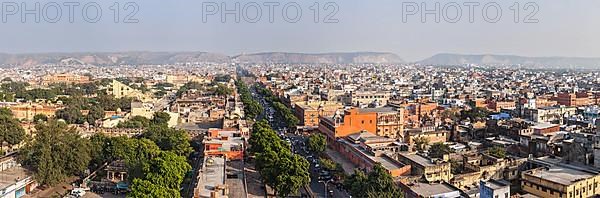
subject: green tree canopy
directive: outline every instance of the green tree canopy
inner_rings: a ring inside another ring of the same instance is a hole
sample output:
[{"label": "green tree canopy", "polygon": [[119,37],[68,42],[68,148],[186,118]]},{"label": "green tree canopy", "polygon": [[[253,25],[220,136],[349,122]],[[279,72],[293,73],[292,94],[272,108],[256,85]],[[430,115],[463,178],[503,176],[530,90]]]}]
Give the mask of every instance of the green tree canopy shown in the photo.
[{"label": "green tree canopy", "polygon": [[130,119],[124,122],[120,122],[117,126],[119,128],[145,128],[149,127],[151,122],[148,118],[141,116],[135,116]]},{"label": "green tree canopy", "polygon": [[80,110],[81,109],[79,109],[75,107],[66,107],[66,108],[56,111],[56,117],[60,119],[62,119],[66,122],[70,124],[83,124],[85,121],[84,117]]},{"label": "green tree canopy", "polygon": [[291,152],[288,144],[282,141],[270,127],[266,121],[262,120],[253,124],[253,132],[249,141],[251,145],[249,150],[256,155],[256,166],[264,182],[275,190],[277,195],[283,197],[297,192],[300,187],[307,185],[310,181],[309,168],[309,164],[307,160]]},{"label": "green tree canopy", "polygon": [[386,198],[399,198],[403,197],[402,191],[396,186],[392,177],[385,169],[381,164],[376,164],[371,171],[367,174],[356,169],[355,173],[345,180],[344,185],[349,191],[352,196],[354,197],[377,198],[381,197]]},{"label": "green tree canopy", "polygon": [[34,121],[37,122],[41,121],[42,122],[48,121],[48,117],[46,115],[42,114],[36,114],[33,118]]},{"label": "green tree canopy", "polygon": [[186,157],[178,155],[172,152],[161,152],[158,157],[155,158],[150,161],[150,165],[144,172],[146,173],[145,178],[153,183],[158,184],[173,189],[179,189],[180,185],[183,181],[186,173],[191,170],[191,166],[187,162]]},{"label": "green tree canopy", "polygon": [[319,164],[325,169],[331,171],[335,171],[337,167],[337,163],[329,159],[325,158],[319,158]]},{"label": "green tree canopy", "polygon": [[178,129],[170,128],[165,125],[152,125],[144,132],[142,136],[151,140],[157,144],[161,149],[167,151],[171,151],[181,156],[188,156],[193,150],[190,144],[190,138],[187,132],[183,130]]},{"label": "green tree canopy", "polygon": [[152,123],[158,125],[164,125],[166,126],[170,119],[170,115],[168,113],[164,112],[155,112],[153,116]]},{"label": "green tree canopy", "polygon": [[423,151],[425,148],[429,143],[429,139],[424,137],[421,137],[421,136],[413,139],[415,146],[418,151]]},{"label": "green tree canopy", "polygon": [[160,184],[157,184],[147,180],[137,178],[133,180],[133,183],[131,187],[131,192],[126,196],[133,198],[162,198],[181,197],[178,189],[174,189],[168,188]]},{"label": "green tree canopy", "polygon": [[429,149],[429,156],[433,158],[442,158],[443,156],[444,155],[449,154],[451,151],[449,146],[443,143],[439,142],[431,145],[431,146]]},{"label": "green tree canopy", "polygon": [[506,149],[502,147],[496,146],[489,148],[487,152],[488,152],[488,154],[493,156],[497,158],[505,158],[506,156]]},{"label": "green tree canopy", "polygon": [[216,88],[214,88],[214,91],[216,95],[223,96],[231,95],[233,92],[234,91],[230,88],[222,84],[217,84]]},{"label": "green tree canopy", "polygon": [[1,109],[0,107],[0,116],[7,116],[12,117],[13,115],[12,111],[10,109],[2,107]]},{"label": "green tree canopy", "polygon": [[255,118],[262,113],[264,109],[263,108],[256,100],[254,100],[248,88],[244,82],[240,80],[236,81],[236,83],[238,90],[238,92],[242,101],[244,104],[244,109],[246,116],[247,117],[253,119]]},{"label": "green tree canopy", "polygon": [[35,174],[36,181],[42,184],[52,185],[64,181],[67,177],[81,173],[85,170],[91,159],[90,152],[90,144],[89,140],[80,137],[74,128],[68,128],[65,124],[54,121],[36,125],[36,135],[34,139],[26,144],[19,152],[19,158],[22,164],[32,169]]},{"label": "green tree canopy", "polygon": [[314,134],[310,135],[307,141],[307,145],[310,150],[317,153],[322,153],[326,150],[327,144],[326,137],[323,135],[319,133]]},{"label": "green tree canopy", "polygon": [[21,127],[20,122],[13,117],[12,114],[8,114],[8,113],[4,111],[5,112],[0,112],[0,144],[6,143],[9,145],[15,145],[20,143],[24,140],[25,136],[25,132],[23,128]]}]

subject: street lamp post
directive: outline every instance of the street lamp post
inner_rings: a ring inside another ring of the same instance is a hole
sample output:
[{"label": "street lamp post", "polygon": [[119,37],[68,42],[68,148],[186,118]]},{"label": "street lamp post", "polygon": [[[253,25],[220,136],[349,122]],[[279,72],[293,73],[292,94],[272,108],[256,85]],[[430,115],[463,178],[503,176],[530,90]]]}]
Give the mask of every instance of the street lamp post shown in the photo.
[{"label": "street lamp post", "polygon": [[324,181],[319,181],[317,182],[324,183],[325,190],[324,188],[325,194],[325,198],[329,197],[328,196],[329,190],[328,192],[327,184],[331,181],[333,180],[328,180]]}]

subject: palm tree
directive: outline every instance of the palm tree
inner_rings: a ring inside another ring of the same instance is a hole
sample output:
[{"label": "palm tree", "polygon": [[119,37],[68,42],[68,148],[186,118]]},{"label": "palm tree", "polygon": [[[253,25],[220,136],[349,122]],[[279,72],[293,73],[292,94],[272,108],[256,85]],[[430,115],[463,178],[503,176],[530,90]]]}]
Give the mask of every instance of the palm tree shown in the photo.
[{"label": "palm tree", "polygon": [[428,139],[424,137],[420,136],[415,138],[414,137],[413,141],[417,150],[419,151],[423,151],[425,147],[429,144],[429,139]]}]

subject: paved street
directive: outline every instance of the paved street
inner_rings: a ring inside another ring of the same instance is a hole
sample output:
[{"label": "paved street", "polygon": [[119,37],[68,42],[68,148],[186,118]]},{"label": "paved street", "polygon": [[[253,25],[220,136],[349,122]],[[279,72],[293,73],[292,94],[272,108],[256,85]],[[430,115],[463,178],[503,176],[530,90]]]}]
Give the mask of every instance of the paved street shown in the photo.
[{"label": "paved street", "polygon": [[306,144],[307,137],[296,134],[295,129],[288,129],[284,120],[281,119],[281,116],[277,116],[275,111],[271,104],[253,89],[250,89],[256,100],[265,108],[262,114],[258,116],[258,120],[265,118],[269,121],[269,123],[274,130],[276,130],[280,137],[285,141],[290,143],[293,152],[302,156],[309,161],[310,165],[311,181],[309,185],[310,189],[316,197],[330,197],[341,198],[350,197],[344,190],[339,189],[331,182],[328,183],[328,188],[332,194],[327,194],[325,190],[325,185],[323,182],[319,182],[319,178],[321,169],[316,167],[319,157],[308,151]]}]

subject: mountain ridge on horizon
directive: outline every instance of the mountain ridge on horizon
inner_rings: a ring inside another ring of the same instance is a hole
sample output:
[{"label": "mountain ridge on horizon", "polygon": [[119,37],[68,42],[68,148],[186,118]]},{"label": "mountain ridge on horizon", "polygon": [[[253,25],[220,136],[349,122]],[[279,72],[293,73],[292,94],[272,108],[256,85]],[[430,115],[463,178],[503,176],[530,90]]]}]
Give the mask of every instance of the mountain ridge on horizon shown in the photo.
[{"label": "mountain ridge on horizon", "polygon": [[480,54],[465,54],[443,53],[439,53],[423,60],[414,62],[421,65],[484,65],[507,66],[522,66],[533,69],[600,69],[600,58],[594,57],[573,57],[559,56],[537,57],[533,57],[513,55]]},{"label": "mountain ridge on horizon", "polygon": [[[7,66],[31,66],[47,64],[70,65],[96,65],[100,66],[113,65],[160,64],[187,63],[191,62],[214,63],[252,63],[325,64],[400,64],[408,63],[395,53],[362,51],[363,52],[336,52],[314,53],[288,52],[269,52],[243,53],[231,56],[219,53],[192,51],[163,52],[155,51],[129,51],[127,52],[59,52],[37,53],[20,53],[16,54],[0,53],[0,65]],[[531,57],[515,55],[479,54],[439,53],[420,61],[408,62],[413,64],[439,66],[444,65],[487,65],[520,66],[531,68],[546,68],[555,69],[560,68],[583,69],[600,69],[600,58],[590,57],[567,57],[563,56]]]}]

